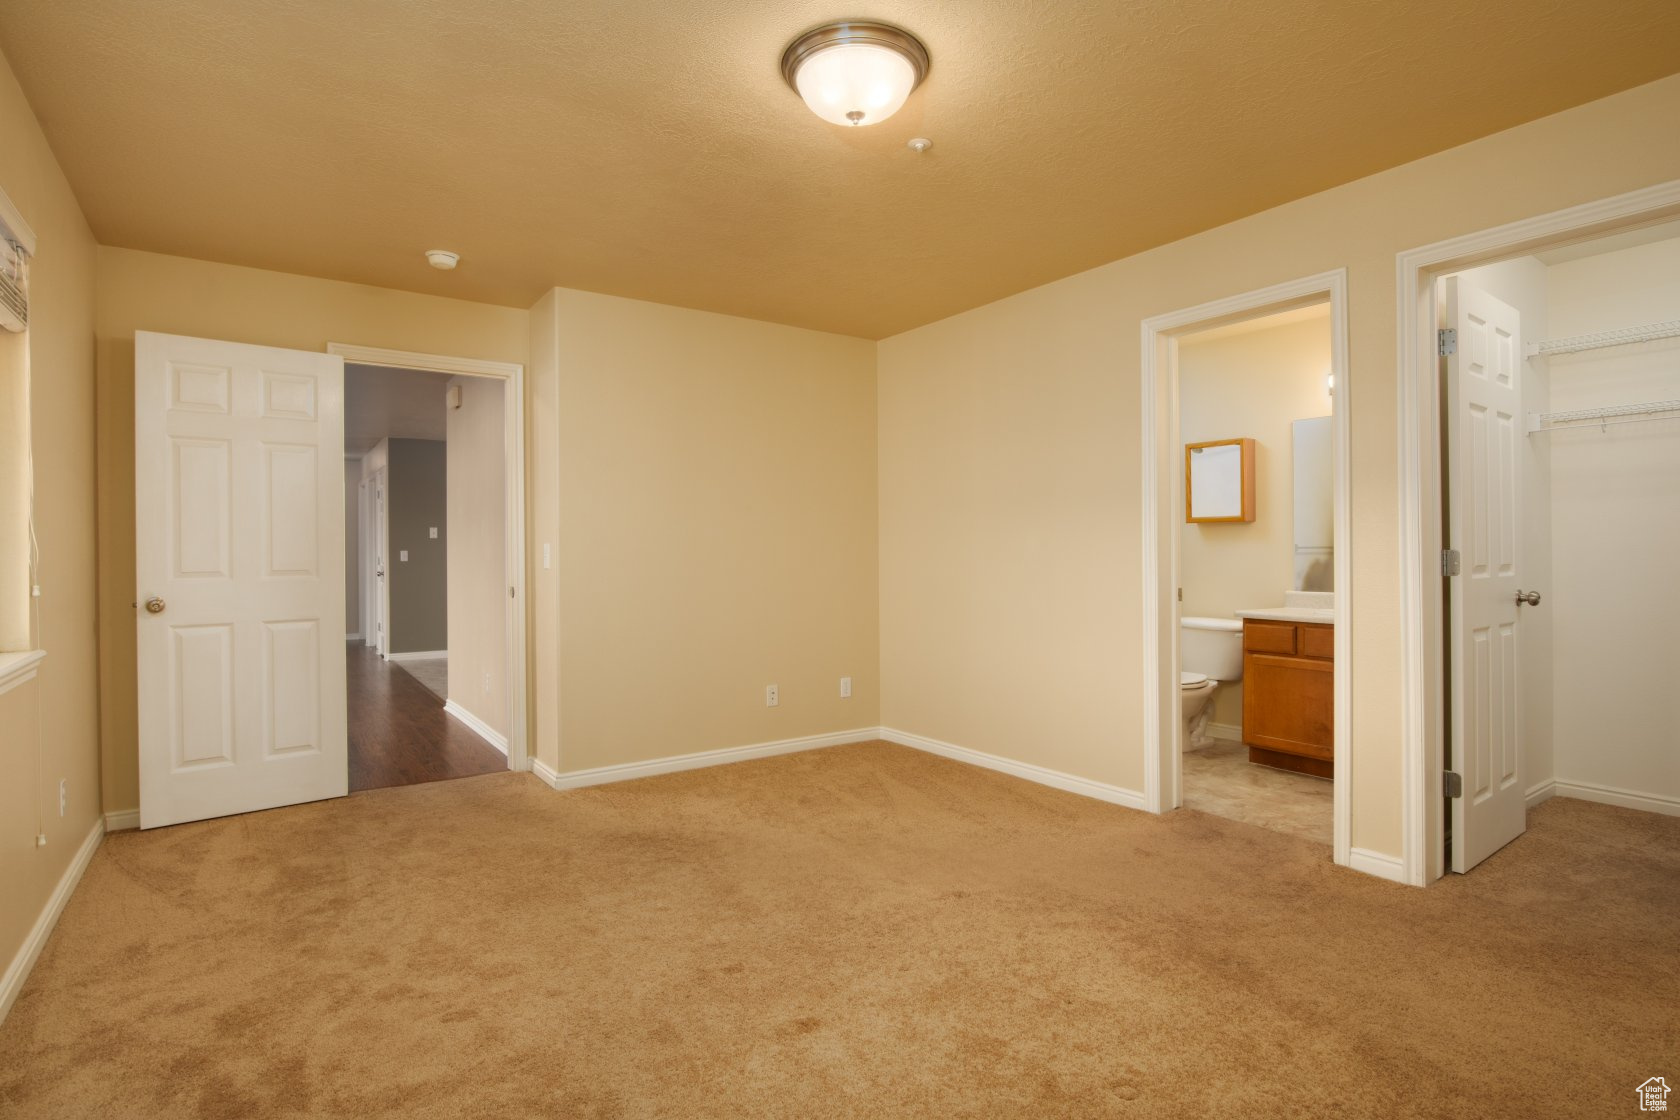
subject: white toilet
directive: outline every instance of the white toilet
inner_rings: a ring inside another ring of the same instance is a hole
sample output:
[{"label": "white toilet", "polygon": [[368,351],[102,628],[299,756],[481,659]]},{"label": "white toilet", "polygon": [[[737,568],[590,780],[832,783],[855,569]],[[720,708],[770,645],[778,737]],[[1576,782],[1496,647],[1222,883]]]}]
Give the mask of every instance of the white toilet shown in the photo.
[{"label": "white toilet", "polygon": [[1181,619],[1181,709],[1185,727],[1182,749],[1187,751],[1211,745],[1214,740],[1206,736],[1205,729],[1212,712],[1211,699],[1221,683],[1241,680],[1243,667],[1242,626],[1241,620],[1188,616]]}]

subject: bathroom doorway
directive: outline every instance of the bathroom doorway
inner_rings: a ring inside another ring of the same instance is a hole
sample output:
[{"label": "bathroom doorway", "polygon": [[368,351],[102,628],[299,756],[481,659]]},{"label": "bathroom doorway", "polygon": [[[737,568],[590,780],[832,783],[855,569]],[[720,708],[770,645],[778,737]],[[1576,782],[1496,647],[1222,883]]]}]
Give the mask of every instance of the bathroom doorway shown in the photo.
[{"label": "bathroom doorway", "polygon": [[[1178,412],[1185,457],[1186,508],[1179,524],[1180,611],[1181,806],[1331,846],[1333,761],[1333,447],[1330,307],[1328,301],[1184,334],[1178,338]],[[1217,463],[1222,453],[1235,472]]]},{"label": "bathroom doorway", "polygon": [[1351,848],[1349,713],[1351,694],[1348,519],[1348,466],[1345,272],[1337,271],[1150,319],[1143,324],[1144,359],[1145,591],[1155,602],[1145,619],[1146,732],[1154,749],[1146,753],[1145,796],[1148,807],[1160,813],[1184,806],[1324,843],[1336,862],[1387,875],[1378,858]]}]

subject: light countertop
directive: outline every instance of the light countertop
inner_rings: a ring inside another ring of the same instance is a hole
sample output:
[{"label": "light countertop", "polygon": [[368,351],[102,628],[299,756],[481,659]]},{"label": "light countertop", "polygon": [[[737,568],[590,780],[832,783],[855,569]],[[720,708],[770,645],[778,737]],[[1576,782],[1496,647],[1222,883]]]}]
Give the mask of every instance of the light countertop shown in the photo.
[{"label": "light countertop", "polygon": [[1334,620],[1334,609],[1329,607],[1302,607],[1285,606],[1279,607],[1239,610],[1234,612],[1238,618],[1303,623],[1332,624]]}]

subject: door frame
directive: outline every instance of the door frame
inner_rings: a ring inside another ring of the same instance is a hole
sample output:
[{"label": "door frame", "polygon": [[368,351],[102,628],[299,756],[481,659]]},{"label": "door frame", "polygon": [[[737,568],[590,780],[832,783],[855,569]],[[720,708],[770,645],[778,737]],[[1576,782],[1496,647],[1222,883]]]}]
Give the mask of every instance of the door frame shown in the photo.
[{"label": "door frame", "polygon": [[1179,717],[1177,666],[1179,662],[1178,590],[1181,584],[1178,511],[1183,508],[1183,480],[1176,448],[1182,443],[1178,409],[1178,339],[1185,334],[1326,301],[1330,303],[1333,441],[1334,580],[1335,584],[1334,633],[1333,862],[1384,875],[1380,866],[1362,866],[1351,846],[1352,568],[1350,482],[1350,434],[1347,273],[1345,267],[1148,318],[1142,322],[1141,413],[1143,578],[1144,800],[1147,811],[1162,813],[1181,806],[1182,721]]},{"label": "door frame", "polygon": [[341,356],[347,364],[368,365],[394,369],[499,379],[504,385],[505,581],[510,591],[506,611],[509,732],[507,739],[509,770],[522,771],[530,769],[528,742],[528,667],[526,633],[526,541],[524,383],[524,364],[404,351],[342,343],[329,343],[326,352]]},{"label": "door frame", "polygon": [[[373,645],[375,638],[373,623],[376,608],[372,601],[372,561],[371,550],[372,536],[371,529],[372,517],[371,504],[368,499],[370,484],[364,472],[358,483],[358,558],[359,564],[358,579],[360,591],[358,628],[362,636],[361,643],[364,647]],[[365,456],[356,459],[359,469]]]},{"label": "door frame", "polygon": [[1439,571],[1442,546],[1442,418],[1438,393],[1437,280],[1449,273],[1680,218],[1680,179],[1419,247],[1397,254],[1397,361],[1400,548],[1402,882],[1422,887],[1445,874],[1443,783],[1446,713],[1444,595]]},{"label": "door frame", "polygon": [[388,524],[385,505],[387,490],[388,466],[381,466],[372,472],[370,479],[375,497],[370,514],[370,542],[372,546],[367,563],[370,583],[373,588],[371,626],[372,639],[369,643],[380,658],[386,658],[388,633],[384,628],[384,623],[389,620],[389,582],[388,571],[381,572],[380,565],[389,568],[388,547]]},{"label": "door frame", "polygon": [[[367,612],[366,565],[366,534],[367,520],[366,497],[366,480],[362,477],[361,464],[362,456],[345,454],[345,471],[348,478],[354,464],[356,479],[356,516],[354,528],[356,555],[355,573],[357,612],[354,631],[346,633],[346,641],[365,641]],[[347,535],[347,563],[348,557],[349,540]]]}]

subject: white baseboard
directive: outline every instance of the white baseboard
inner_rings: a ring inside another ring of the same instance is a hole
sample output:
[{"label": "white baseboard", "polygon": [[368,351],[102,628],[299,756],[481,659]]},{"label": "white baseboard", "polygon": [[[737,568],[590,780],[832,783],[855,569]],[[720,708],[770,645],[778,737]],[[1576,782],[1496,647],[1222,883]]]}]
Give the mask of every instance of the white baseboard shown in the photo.
[{"label": "white baseboard", "polygon": [[1240,726],[1222,724],[1209,722],[1205,727],[1205,731],[1209,738],[1227,741],[1242,742],[1242,731]]},{"label": "white baseboard", "polygon": [[346,636],[346,642],[361,640],[362,635],[358,632],[356,633],[348,633]]},{"label": "white baseboard", "polygon": [[554,789],[564,788],[560,785],[561,777],[559,772],[550,767],[540,759],[533,756],[530,761],[530,771],[547,785]]},{"label": "white baseboard", "polygon": [[1353,870],[1405,885],[1407,881],[1403,861],[1398,857],[1359,848],[1350,848],[1349,853],[1348,867]]},{"label": "white baseboard", "polygon": [[1033,782],[1118,805],[1140,810],[1145,809],[1144,796],[1141,792],[1078,777],[1031,764],[1020,762],[889,728],[880,728],[879,737],[888,741],[961,762],[1004,773]]},{"label": "white baseboard", "polygon": [[1555,779],[1548,779],[1531,786],[1526,794],[1526,807],[1531,809],[1558,794]]},{"label": "white baseboard", "polygon": [[453,700],[446,700],[444,711],[464,724],[504,755],[508,754],[508,744],[505,736],[497,732],[488,724]]},{"label": "white baseboard", "polygon": [[138,808],[104,813],[105,832],[109,833],[119,831],[134,830],[140,828],[140,816]]},{"label": "white baseboard", "polygon": [[[1647,794],[1615,787],[1559,779],[1552,783],[1553,787],[1552,796],[1567,797],[1671,816],[1680,816],[1680,798]],[[1534,804],[1532,790],[1530,804]]]},{"label": "white baseboard", "polygon": [[408,661],[443,659],[448,657],[448,650],[426,651],[392,652],[385,654],[386,660],[399,662]]},{"label": "white baseboard", "polygon": [[533,772],[547,784],[558,790],[574,789],[738,762],[870,740],[879,737],[877,728],[862,728],[853,730],[668,757],[644,762],[630,763],[569,772],[558,772],[539,759],[533,761]]},{"label": "white baseboard", "polygon": [[62,911],[99,846],[104,834],[104,819],[97,819],[61,878],[23,943],[0,980],[0,1022],[4,1021],[48,939]]}]

